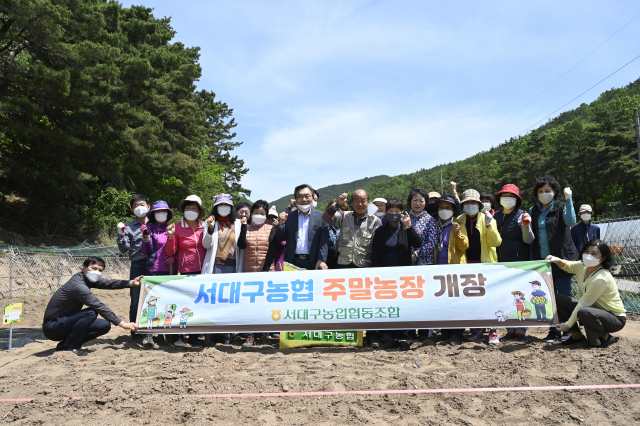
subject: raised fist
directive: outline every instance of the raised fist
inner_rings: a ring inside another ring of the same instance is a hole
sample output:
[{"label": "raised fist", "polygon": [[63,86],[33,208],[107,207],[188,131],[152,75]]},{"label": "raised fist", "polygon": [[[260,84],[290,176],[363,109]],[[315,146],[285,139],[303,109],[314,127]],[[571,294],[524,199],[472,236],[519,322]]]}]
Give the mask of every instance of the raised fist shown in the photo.
[{"label": "raised fist", "polygon": [[215,217],[212,215],[208,217],[206,221],[208,223],[208,227],[212,229],[215,223]]},{"label": "raised fist", "polygon": [[279,216],[279,222],[280,226],[283,226],[285,224],[288,217],[288,214],[285,212],[281,212]]},{"label": "raised fist", "polygon": [[245,216],[241,218],[241,223],[243,224],[247,224],[247,217]]},{"label": "raised fist", "polygon": [[348,197],[348,193],[344,193],[340,195],[337,200],[337,204],[340,206],[344,206],[346,205],[346,201]]},{"label": "raised fist", "polygon": [[452,225],[452,229],[455,234],[457,234],[460,230],[460,224],[456,222],[453,222]]},{"label": "raised fist", "polygon": [[173,238],[175,234],[175,224],[171,224],[167,226],[167,237],[169,238]]},{"label": "raised fist", "polygon": [[124,235],[125,227],[126,226],[123,222],[119,222],[117,225],[117,229],[118,235]]},{"label": "raised fist", "polygon": [[565,200],[566,198],[567,200],[572,198],[572,189],[571,191],[570,187],[568,187],[564,189]]}]

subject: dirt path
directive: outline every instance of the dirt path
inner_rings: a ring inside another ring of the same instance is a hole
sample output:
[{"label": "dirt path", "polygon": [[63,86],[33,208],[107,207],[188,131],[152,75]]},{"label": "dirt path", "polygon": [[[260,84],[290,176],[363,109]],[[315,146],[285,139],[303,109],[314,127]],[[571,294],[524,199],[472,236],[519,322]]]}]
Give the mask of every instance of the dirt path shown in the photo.
[{"label": "dirt path", "polygon": [[[383,350],[372,351],[367,348],[306,348],[281,351],[265,345],[246,350],[236,345],[181,349],[160,346],[147,350],[131,343],[126,332],[117,329],[88,345],[90,355],[81,359],[69,353],[54,352],[55,342],[45,341],[0,354],[0,399],[35,397],[35,402],[0,402],[0,423],[22,425],[45,424],[94,425],[171,424],[253,424],[276,425],[391,424],[398,425],[507,425],[530,424],[627,425],[640,423],[639,389],[398,395],[342,395],[338,396],[217,399],[194,397],[199,394],[319,391],[549,386],[640,383],[640,323],[632,321],[619,335],[621,341],[607,349],[591,349],[581,345],[572,349],[539,341],[546,333],[544,329],[532,329],[530,344],[506,343],[494,348],[486,344],[466,343],[457,348],[428,341],[414,343],[411,351]],[[115,293],[101,298],[123,317],[129,306],[125,293]],[[25,325],[40,325],[42,300],[28,300]],[[68,396],[85,398],[80,400],[61,400]]]}]

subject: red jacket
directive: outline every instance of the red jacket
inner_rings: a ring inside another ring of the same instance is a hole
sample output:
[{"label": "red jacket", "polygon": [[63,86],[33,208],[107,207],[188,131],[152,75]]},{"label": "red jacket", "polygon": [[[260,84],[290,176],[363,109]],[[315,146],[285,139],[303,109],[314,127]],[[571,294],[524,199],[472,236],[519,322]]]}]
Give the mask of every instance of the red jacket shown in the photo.
[{"label": "red jacket", "polygon": [[183,218],[180,222],[175,224],[175,231],[174,238],[168,238],[165,248],[165,252],[167,256],[172,256],[177,253],[177,261],[178,269],[181,274],[195,273],[201,271],[207,250],[202,246],[203,228],[204,222],[198,220],[198,227],[194,230],[185,222]]}]

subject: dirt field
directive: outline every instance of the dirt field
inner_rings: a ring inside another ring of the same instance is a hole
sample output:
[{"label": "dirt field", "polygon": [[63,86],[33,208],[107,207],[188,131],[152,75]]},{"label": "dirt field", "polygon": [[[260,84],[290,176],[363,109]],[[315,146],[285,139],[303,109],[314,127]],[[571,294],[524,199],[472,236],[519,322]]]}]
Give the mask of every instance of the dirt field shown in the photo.
[{"label": "dirt field", "polygon": [[[127,333],[118,328],[86,347],[92,352],[84,358],[53,350],[55,343],[48,340],[0,354],[0,399],[34,397],[34,402],[0,402],[0,424],[30,425],[37,424],[54,425],[211,424],[318,425],[348,424],[397,425],[621,425],[640,424],[639,389],[568,390],[511,392],[317,396],[305,397],[207,398],[196,396],[204,394],[406,389],[429,389],[626,384],[640,383],[640,323],[631,320],[620,334],[619,342],[607,349],[591,349],[579,344],[574,350],[540,341],[547,330],[532,329],[529,344],[505,343],[497,347],[467,342],[457,348],[428,341],[414,343],[410,352],[371,350],[367,348],[319,348],[280,350],[265,345],[246,350],[237,345],[211,348],[178,348],[159,346],[149,350],[131,343]],[[47,297],[18,300],[25,303],[24,326],[40,326]],[[101,292],[97,295],[123,317],[128,310],[127,292]],[[62,397],[84,397],[78,400],[63,400]]]}]

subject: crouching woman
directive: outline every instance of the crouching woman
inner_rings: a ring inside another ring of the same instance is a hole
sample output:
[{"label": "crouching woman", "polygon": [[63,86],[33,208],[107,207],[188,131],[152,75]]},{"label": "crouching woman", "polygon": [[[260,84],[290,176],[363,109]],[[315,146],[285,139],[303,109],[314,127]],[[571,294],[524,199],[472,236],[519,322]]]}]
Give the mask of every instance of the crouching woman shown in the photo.
[{"label": "crouching woman", "polygon": [[[587,242],[582,249],[582,261],[571,262],[552,256],[547,256],[547,261],[556,264],[565,271],[575,275],[578,283],[579,300],[562,294],[557,295],[557,308],[561,323],[557,327],[560,332],[571,331],[572,335],[569,339],[562,342],[563,345],[572,345],[586,340],[593,347],[607,347],[615,340],[611,334],[621,330],[626,325],[626,312],[614,279],[609,270],[612,264],[612,254],[606,243],[598,239],[594,239]],[[582,334],[578,325],[578,321],[585,328],[586,338]]]}]

